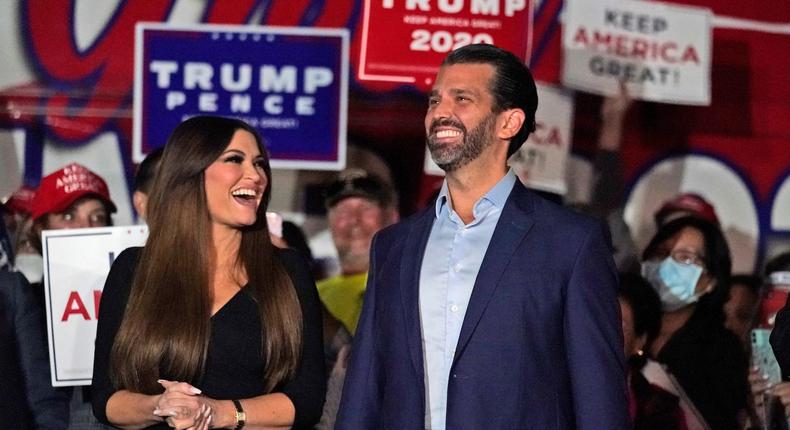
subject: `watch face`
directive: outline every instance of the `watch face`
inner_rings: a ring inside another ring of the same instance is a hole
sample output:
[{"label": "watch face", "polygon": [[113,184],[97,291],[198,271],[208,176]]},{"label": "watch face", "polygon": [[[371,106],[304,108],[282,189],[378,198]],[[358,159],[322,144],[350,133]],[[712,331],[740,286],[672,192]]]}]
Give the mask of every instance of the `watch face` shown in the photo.
[{"label": "watch face", "polygon": [[244,426],[246,419],[246,415],[242,408],[241,403],[237,400],[233,400],[234,405],[236,408],[236,420],[237,424],[235,428],[236,430],[240,429]]}]

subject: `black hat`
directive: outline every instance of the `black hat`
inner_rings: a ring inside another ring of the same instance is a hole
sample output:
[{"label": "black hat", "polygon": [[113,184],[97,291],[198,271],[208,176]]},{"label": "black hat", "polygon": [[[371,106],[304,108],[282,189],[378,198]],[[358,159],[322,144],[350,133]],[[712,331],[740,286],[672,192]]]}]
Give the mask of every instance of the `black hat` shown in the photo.
[{"label": "black hat", "polygon": [[350,197],[360,197],[377,202],[382,208],[391,205],[394,199],[392,191],[390,187],[377,177],[361,169],[350,169],[340,173],[337,179],[331,183],[325,188],[324,197],[324,201],[327,208],[331,208],[344,199]]}]

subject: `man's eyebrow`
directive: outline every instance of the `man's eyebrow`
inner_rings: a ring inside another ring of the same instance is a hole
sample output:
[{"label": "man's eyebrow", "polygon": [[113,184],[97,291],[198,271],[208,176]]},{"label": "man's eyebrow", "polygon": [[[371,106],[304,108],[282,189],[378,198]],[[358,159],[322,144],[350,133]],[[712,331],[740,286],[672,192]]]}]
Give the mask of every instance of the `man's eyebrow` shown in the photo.
[{"label": "man's eyebrow", "polygon": [[454,88],[449,90],[449,92],[454,95],[474,95],[474,96],[478,95],[478,92],[474,90],[465,88]]}]

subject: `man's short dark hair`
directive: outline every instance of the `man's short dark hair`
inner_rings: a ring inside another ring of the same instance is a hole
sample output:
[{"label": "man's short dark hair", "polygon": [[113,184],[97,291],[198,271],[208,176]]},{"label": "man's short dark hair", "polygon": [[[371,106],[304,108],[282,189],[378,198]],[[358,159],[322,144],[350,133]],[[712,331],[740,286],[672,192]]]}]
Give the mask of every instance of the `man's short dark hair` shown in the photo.
[{"label": "man's short dark hair", "polygon": [[498,113],[508,109],[518,108],[524,111],[525,119],[521,129],[511,138],[508,150],[508,158],[517,151],[535,129],[535,113],[538,103],[537,91],[533,77],[523,61],[510,52],[489,44],[473,44],[456,49],[447,56],[441,66],[460,64],[488,64],[494,67],[496,73],[490,83],[490,89],[495,101],[493,109],[494,113]]}]

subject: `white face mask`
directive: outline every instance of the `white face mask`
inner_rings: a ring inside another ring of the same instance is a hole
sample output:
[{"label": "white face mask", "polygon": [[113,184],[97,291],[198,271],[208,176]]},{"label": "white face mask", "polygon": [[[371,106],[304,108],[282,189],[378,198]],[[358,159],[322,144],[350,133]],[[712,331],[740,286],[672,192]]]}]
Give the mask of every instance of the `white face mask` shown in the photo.
[{"label": "white face mask", "polygon": [[663,310],[669,312],[676,310],[696,302],[703,293],[697,295],[696,288],[703,271],[701,267],[694,265],[683,264],[676,261],[670,256],[661,261],[646,261],[642,263],[642,275],[653,287],[661,299]]},{"label": "white face mask", "polygon": [[15,266],[17,271],[22,273],[25,276],[29,283],[33,284],[42,282],[43,278],[43,257],[38,254],[23,253],[16,256],[15,261]]}]

